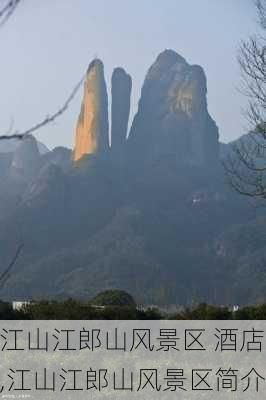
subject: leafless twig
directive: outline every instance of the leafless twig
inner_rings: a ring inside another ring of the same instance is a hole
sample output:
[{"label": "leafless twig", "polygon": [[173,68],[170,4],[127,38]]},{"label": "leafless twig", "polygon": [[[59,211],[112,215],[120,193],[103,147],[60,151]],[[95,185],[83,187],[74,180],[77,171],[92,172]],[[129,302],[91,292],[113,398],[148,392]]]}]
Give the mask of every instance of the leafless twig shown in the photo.
[{"label": "leafless twig", "polygon": [[9,135],[3,134],[5,135],[0,135],[0,140],[19,139],[23,139],[24,137],[29,135],[33,133],[47,125],[55,120],[65,112],[74,98],[82,84],[83,84],[84,78],[83,76],[82,78],[75,87],[72,91],[70,95],[65,102],[62,107],[58,109],[55,113],[51,115],[47,115],[42,121],[34,125],[30,128],[22,132],[17,133]]},{"label": "leafless twig", "polygon": [[3,287],[10,276],[10,272],[14,266],[24,246],[24,244],[20,244],[18,247],[16,252],[14,256],[10,262],[7,267],[4,271],[0,276],[0,288],[2,288]]},{"label": "leafless twig", "polygon": [[21,1],[22,0],[10,0],[4,3],[6,4],[0,8],[0,27],[2,27],[13,14]]},{"label": "leafless twig", "polygon": [[233,147],[230,155],[224,164],[228,183],[239,193],[251,197],[266,200],[266,0],[255,0],[258,16],[259,30],[257,34],[253,35],[247,40],[242,42],[239,51],[238,58],[242,79],[243,86],[242,91],[249,99],[248,107],[245,112],[245,115],[250,124],[251,132],[247,138],[239,141]]}]

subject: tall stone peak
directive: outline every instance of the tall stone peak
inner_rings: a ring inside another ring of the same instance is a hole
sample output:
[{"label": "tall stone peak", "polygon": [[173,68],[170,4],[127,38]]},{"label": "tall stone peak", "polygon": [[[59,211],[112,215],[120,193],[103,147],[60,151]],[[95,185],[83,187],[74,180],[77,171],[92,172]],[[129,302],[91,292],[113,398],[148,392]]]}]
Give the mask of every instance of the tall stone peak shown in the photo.
[{"label": "tall stone peak", "polygon": [[[170,49],[167,49],[160,53],[148,71],[142,89],[137,112],[133,120],[129,136],[127,141],[127,133],[130,110],[130,102],[132,86],[132,80],[129,74],[121,67],[115,68],[112,75],[111,86],[112,101],[111,110],[112,125],[111,130],[111,149],[110,156],[113,161],[123,160],[127,157],[131,158],[133,163],[138,164],[143,161],[148,162],[167,156],[174,158],[178,161],[199,165],[217,162],[219,150],[218,141],[218,128],[209,114],[207,104],[207,82],[203,68],[198,65],[191,65],[181,55]],[[104,67],[101,60],[95,59],[89,65],[84,86],[84,95],[76,131],[76,142],[74,154],[74,160],[78,160],[86,154],[104,154],[109,147],[108,126],[108,103],[106,85],[104,77]]]},{"label": "tall stone peak", "polygon": [[121,67],[118,67],[114,69],[112,76],[111,88],[112,92],[112,121],[111,140],[112,150],[116,150],[121,151],[125,143],[127,135],[128,124],[130,109],[130,103],[132,84],[132,80],[130,75]]},{"label": "tall stone peak", "polygon": [[184,65],[184,66],[188,65],[185,59],[180,55],[174,51],[170,49],[166,49],[158,55],[155,61],[150,68],[148,72],[148,76],[152,75],[151,74],[156,72],[161,73],[167,69],[168,69],[172,67],[177,64]]},{"label": "tall stone peak", "polygon": [[131,149],[132,154],[138,154],[140,158],[147,160],[170,155],[182,161],[188,161],[193,164],[201,164],[218,159],[218,128],[210,116],[207,109],[207,89],[205,73],[200,66],[188,64],[186,60],[172,50],[164,50],[157,58],[148,71],[142,89],[137,113],[133,121],[128,142]]},{"label": "tall stone peak", "polygon": [[183,57],[178,53],[175,51],[171,49],[165,49],[158,55],[155,63],[168,62],[174,63],[178,62],[187,64],[187,63],[184,57]]},{"label": "tall stone peak", "polygon": [[108,101],[106,85],[104,75],[104,67],[102,61],[98,59],[94,59],[90,64],[88,68],[84,85],[84,95],[76,130],[76,140],[74,154],[74,160],[77,161],[84,155],[89,154],[101,153],[107,150],[109,146],[108,121]]},{"label": "tall stone peak", "polygon": [[90,73],[93,68],[100,69],[103,73],[104,69],[104,65],[102,61],[103,60],[101,60],[97,58],[96,58],[94,59],[93,59],[89,65],[87,70],[87,74]]}]

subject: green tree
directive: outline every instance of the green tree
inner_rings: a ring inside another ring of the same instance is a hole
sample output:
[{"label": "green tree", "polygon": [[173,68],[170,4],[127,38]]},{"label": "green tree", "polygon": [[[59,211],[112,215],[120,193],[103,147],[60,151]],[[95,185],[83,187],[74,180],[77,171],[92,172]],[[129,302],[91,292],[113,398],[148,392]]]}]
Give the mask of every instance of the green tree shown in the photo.
[{"label": "green tree", "polygon": [[118,307],[127,306],[136,307],[136,304],[134,299],[130,294],[125,291],[121,290],[107,290],[98,294],[92,299],[90,303],[95,306],[120,306]]}]

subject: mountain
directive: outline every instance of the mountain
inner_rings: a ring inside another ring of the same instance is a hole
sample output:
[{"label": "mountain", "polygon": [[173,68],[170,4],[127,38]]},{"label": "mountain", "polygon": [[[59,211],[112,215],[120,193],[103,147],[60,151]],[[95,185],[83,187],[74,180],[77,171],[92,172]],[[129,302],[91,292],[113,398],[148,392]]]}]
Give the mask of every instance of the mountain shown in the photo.
[{"label": "mountain", "polygon": [[13,214],[15,210],[20,203],[24,195],[35,180],[38,180],[41,175],[42,170],[50,165],[58,165],[64,170],[68,169],[71,164],[71,160],[72,152],[65,148],[56,148],[52,151],[41,153],[39,149],[40,148],[36,139],[32,136],[28,136],[21,140],[18,140],[13,152],[4,153],[0,153],[0,163],[1,167],[0,178],[0,221],[3,221]]},{"label": "mountain", "polygon": [[[233,154],[233,149],[235,148],[239,148],[240,150],[244,148],[248,151],[255,151],[255,150],[259,144],[260,147],[260,144],[263,150],[264,146],[264,139],[261,134],[256,133],[256,132],[251,131],[246,134],[241,135],[240,137],[236,139],[225,144],[226,143],[220,143],[220,158],[225,160],[228,156]],[[257,161],[259,161],[259,156],[258,154]]]},{"label": "mountain", "polygon": [[[204,71],[198,65],[189,65],[183,57],[171,50],[165,50],[157,58],[147,73],[142,89],[138,109],[127,135],[132,83],[130,75],[119,66],[113,70],[111,85],[111,103],[109,108],[103,64],[100,60],[93,60],[87,71],[81,112],[78,118],[74,151],[61,147],[42,155],[34,138],[22,141],[14,153],[0,155],[1,174],[0,185],[0,272],[4,270],[20,243],[24,244],[23,251],[2,291],[2,298],[13,299],[72,297],[87,298],[104,289],[119,289],[129,291],[138,302],[149,304],[190,304],[196,301],[205,301],[223,304],[228,302],[236,304],[265,299],[264,252],[262,237],[266,234],[265,211],[261,210],[259,228],[253,211],[245,199],[236,195],[225,183],[224,173],[219,157],[218,129],[207,109],[207,85]],[[250,281],[257,291],[249,291]],[[108,109],[111,109],[111,124],[108,117]]]},{"label": "mountain", "polygon": [[37,144],[36,139],[32,136],[28,136],[22,140],[20,144],[15,150],[13,154],[10,169],[10,173],[15,175],[18,174],[22,175],[24,177],[33,177],[40,167],[40,153]]},{"label": "mountain", "polygon": [[122,68],[115,68],[112,75],[112,129],[111,133],[112,143],[112,150],[116,150],[120,152],[124,145],[127,137],[128,125],[130,110],[130,103],[132,84],[132,80],[130,75]]},{"label": "mountain", "polygon": [[208,113],[206,96],[207,92],[205,75],[203,69],[197,65],[189,65],[184,58],[171,50],[165,50],[158,57],[147,73],[141,93],[138,111],[133,121],[129,137],[130,144],[134,147],[133,157],[137,156],[150,160],[163,156],[170,156],[198,165],[216,162],[218,153],[218,129],[215,123]]},{"label": "mountain", "polygon": [[[0,153],[13,153],[20,144],[20,140],[14,139],[10,140],[1,140],[0,143]],[[38,141],[37,140],[37,144],[40,154],[44,154],[49,152],[49,150],[46,146],[46,145]]]},{"label": "mountain", "polygon": [[84,86],[84,96],[78,121],[76,133],[76,143],[74,153],[74,160],[78,160],[85,154],[89,154],[97,152],[102,152],[108,148],[108,106],[107,91],[104,76],[104,70],[103,63],[97,59],[92,61],[87,71],[86,80]]}]

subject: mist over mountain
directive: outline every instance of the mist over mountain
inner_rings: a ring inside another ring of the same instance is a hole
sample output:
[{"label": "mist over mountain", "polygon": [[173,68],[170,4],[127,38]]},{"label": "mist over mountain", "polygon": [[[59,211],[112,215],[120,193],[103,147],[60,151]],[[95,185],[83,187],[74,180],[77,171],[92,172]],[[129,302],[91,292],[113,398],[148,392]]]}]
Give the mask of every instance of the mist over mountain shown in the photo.
[{"label": "mist over mountain", "polygon": [[[172,50],[165,50],[157,58],[148,71],[142,89],[137,112],[130,127],[128,127],[132,78],[122,67],[115,68],[111,80],[111,116],[108,116],[108,100],[103,63],[97,59],[92,61],[87,72],[82,103],[77,125],[74,152],[61,146],[51,151],[41,151],[34,137],[27,137],[8,152],[0,152],[0,265],[3,271],[19,244],[24,243],[23,251],[2,291],[2,296],[9,299],[87,297],[101,290],[113,288],[127,290],[140,302],[159,304],[190,304],[194,301],[225,303],[245,303],[265,300],[264,252],[262,243],[255,238],[266,235],[266,226],[261,212],[259,228],[254,228],[255,215],[248,203],[226,186],[219,153],[226,150],[219,142],[218,128],[208,112],[206,75],[200,66],[188,64],[184,58]],[[258,283],[255,292],[249,289]],[[109,143],[109,126],[111,134],[111,147]]]}]

